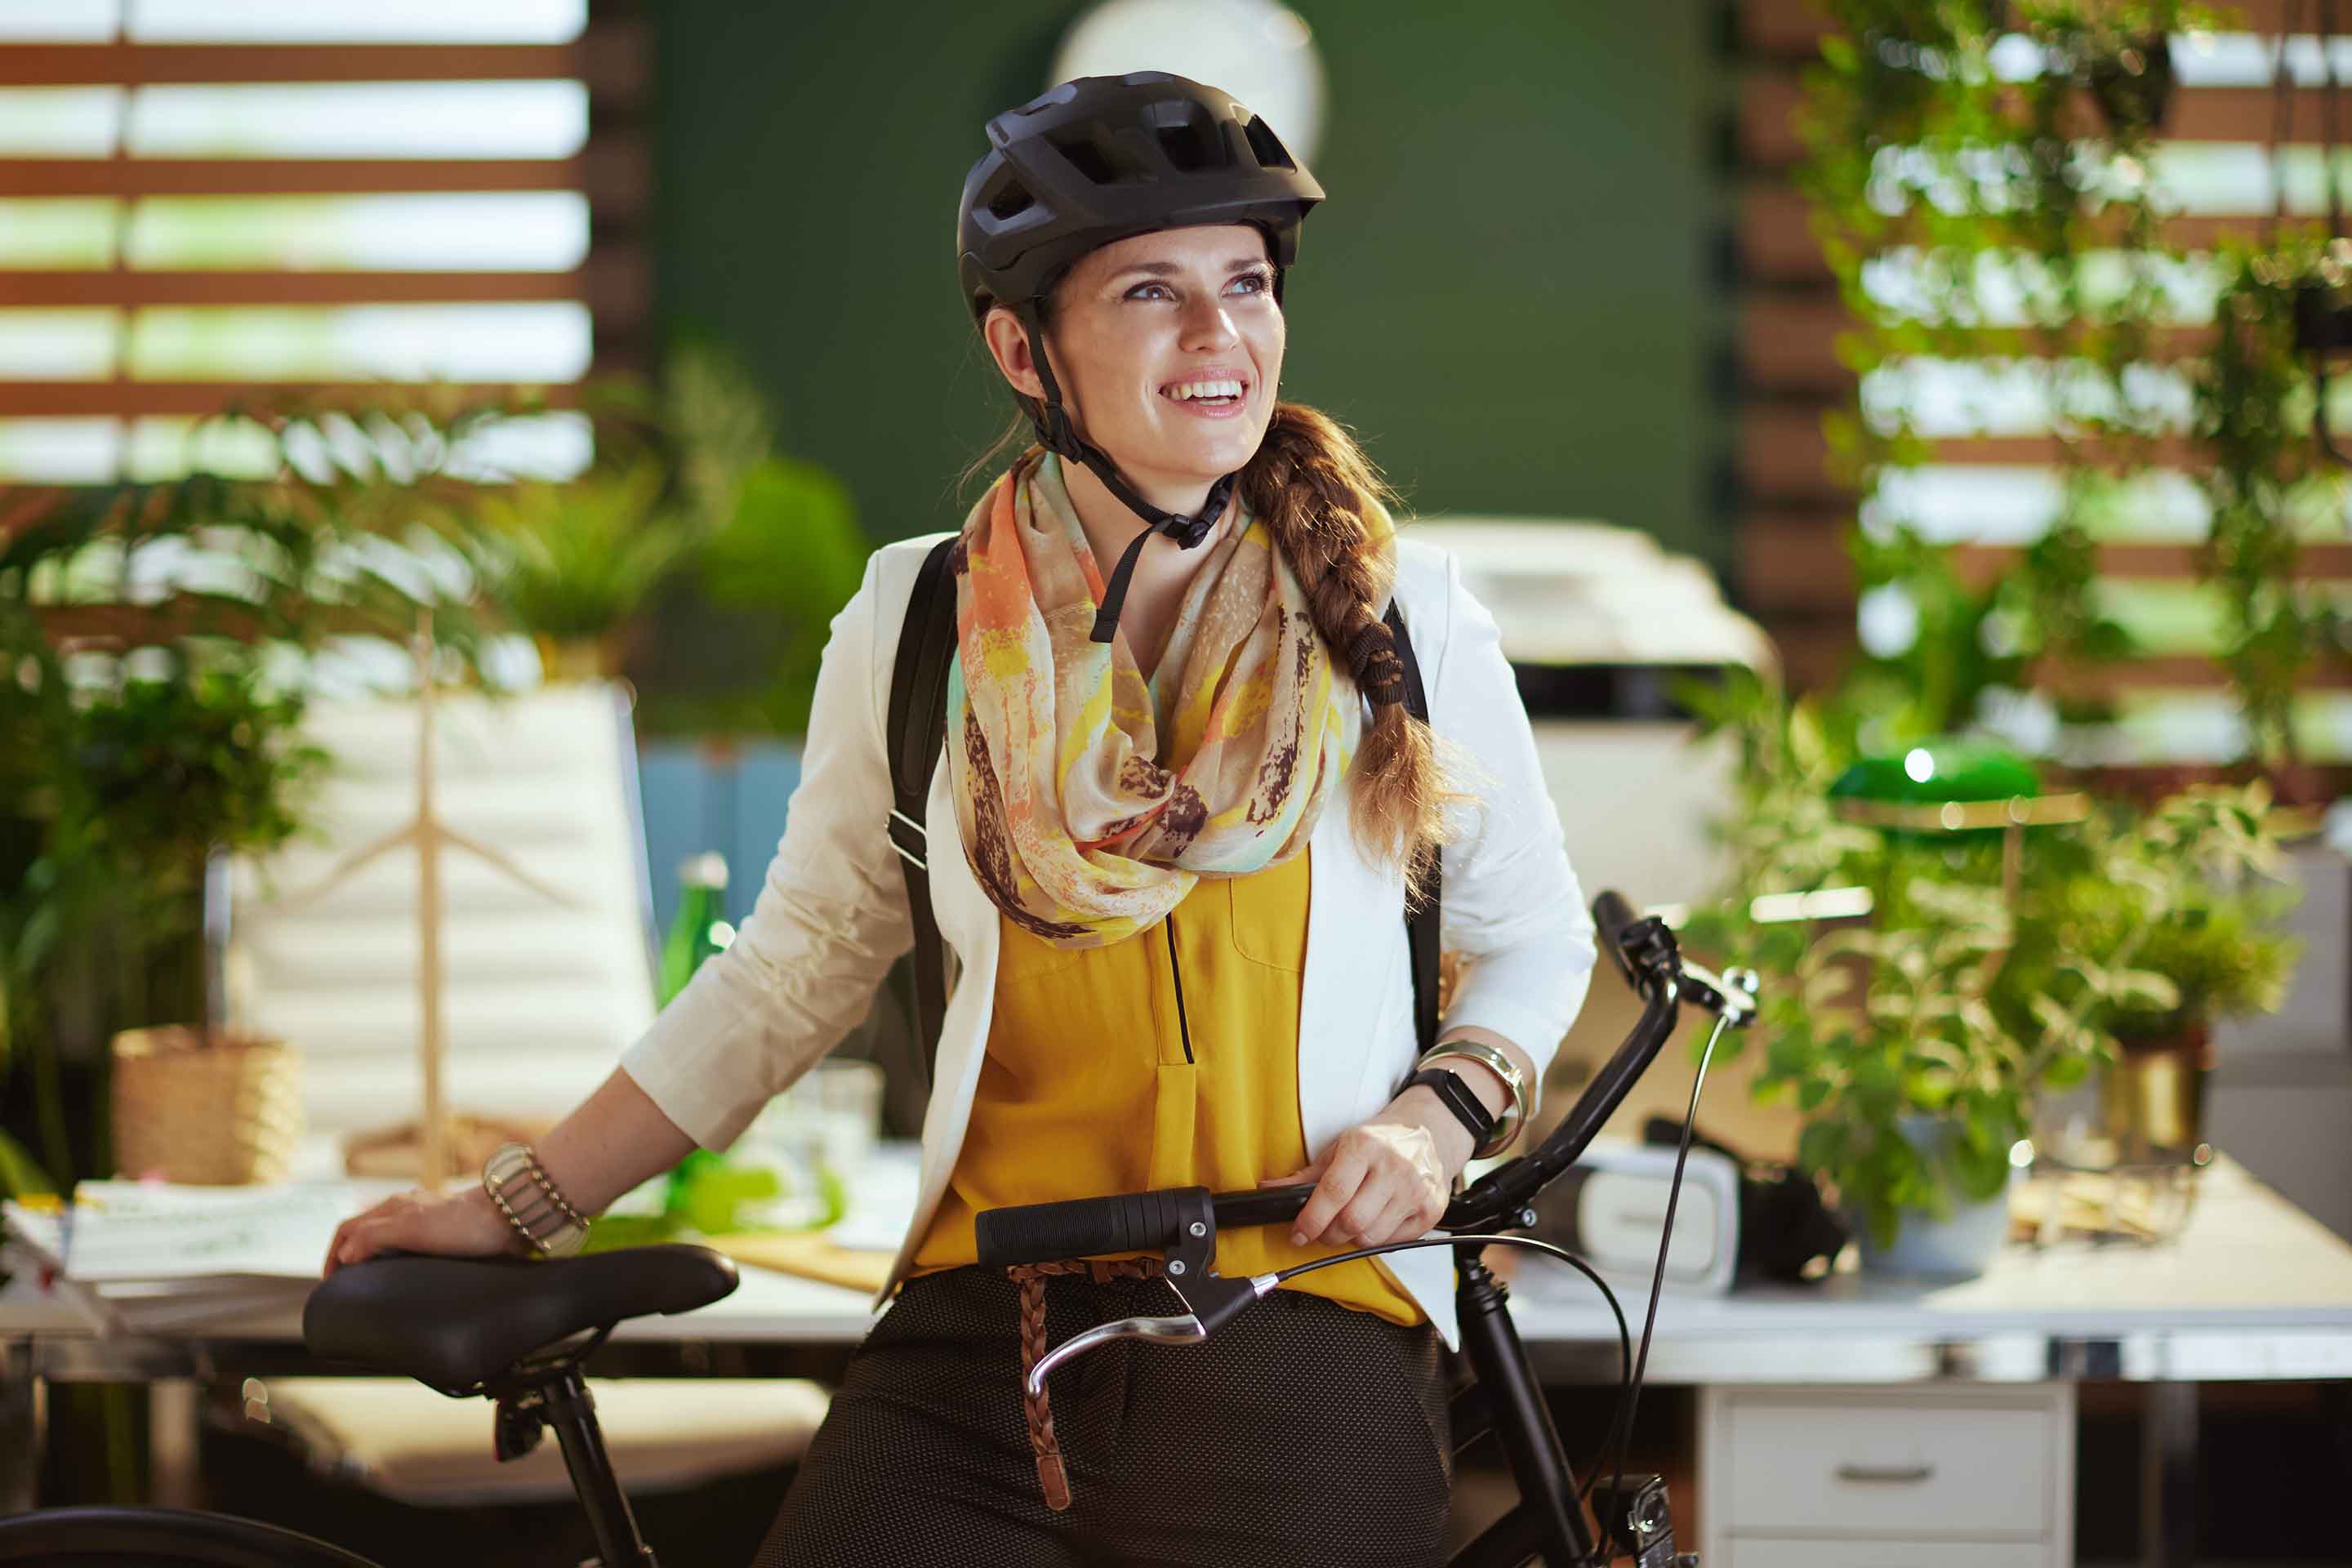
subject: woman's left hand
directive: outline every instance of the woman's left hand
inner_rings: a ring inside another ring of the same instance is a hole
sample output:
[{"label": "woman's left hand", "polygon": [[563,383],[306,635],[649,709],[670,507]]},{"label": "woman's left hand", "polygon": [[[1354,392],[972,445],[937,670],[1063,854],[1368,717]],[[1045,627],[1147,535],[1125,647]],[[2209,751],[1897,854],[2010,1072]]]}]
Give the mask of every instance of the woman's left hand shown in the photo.
[{"label": "woman's left hand", "polygon": [[1439,1221],[1449,1200],[1454,1178],[1473,1152],[1470,1132],[1423,1086],[1407,1089],[1374,1118],[1342,1131],[1319,1157],[1300,1170],[1260,1183],[1266,1187],[1314,1182],[1317,1189],[1295,1223],[1292,1239],[1295,1245],[1323,1243],[1346,1247],[1372,1246],[1423,1237]]}]

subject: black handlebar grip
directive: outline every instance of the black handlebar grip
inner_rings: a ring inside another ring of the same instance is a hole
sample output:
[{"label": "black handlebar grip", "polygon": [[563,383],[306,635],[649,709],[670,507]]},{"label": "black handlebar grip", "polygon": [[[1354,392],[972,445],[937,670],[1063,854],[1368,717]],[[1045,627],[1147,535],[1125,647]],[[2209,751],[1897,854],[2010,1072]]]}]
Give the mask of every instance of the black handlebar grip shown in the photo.
[{"label": "black handlebar grip", "polygon": [[1634,979],[1633,972],[1622,948],[1623,931],[1640,918],[1626,900],[1613,889],[1603,889],[1594,898],[1592,910],[1601,946],[1617,968],[1622,977],[1632,983]]},{"label": "black handlebar grip", "polygon": [[1060,1260],[1118,1251],[1165,1248],[1176,1241],[1183,1210],[1181,1200],[1194,1194],[1205,1203],[1206,1188],[1174,1189],[995,1208],[976,1216],[978,1263],[988,1268]]}]

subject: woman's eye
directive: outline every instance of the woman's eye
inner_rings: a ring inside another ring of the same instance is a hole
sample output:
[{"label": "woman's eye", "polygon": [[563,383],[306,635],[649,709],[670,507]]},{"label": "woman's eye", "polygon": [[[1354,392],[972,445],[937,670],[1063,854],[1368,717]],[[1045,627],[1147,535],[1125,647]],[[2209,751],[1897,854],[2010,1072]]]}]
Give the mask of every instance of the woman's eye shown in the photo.
[{"label": "woman's eye", "polygon": [[[1251,272],[1235,279],[1236,283],[1251,285],[1244,292],[1253,293],[1270,293],[1270,275],[1263,272]],[[1159,290],[1163,297],[1173,298],[1164,284],[1155,282],[1148,282],[1130,290],[1127,298],[1139,300],[1150,298],[1146,290]]]}]

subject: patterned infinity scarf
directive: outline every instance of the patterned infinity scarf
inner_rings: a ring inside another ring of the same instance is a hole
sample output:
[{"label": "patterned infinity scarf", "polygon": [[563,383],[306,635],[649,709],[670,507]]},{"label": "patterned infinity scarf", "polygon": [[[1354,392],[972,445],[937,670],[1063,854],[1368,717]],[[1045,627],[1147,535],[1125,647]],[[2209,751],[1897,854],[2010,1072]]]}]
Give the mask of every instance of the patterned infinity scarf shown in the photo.
[{"label": "patterned infinity scarf", "polygon": [[1359,742],[1362,710],[1353,680],[1332,664],[1298,583],[1265,527],[1244,509],[1223,538],[1207,543],[1149,683],[1121,630],[1108,646],[1089,640],[1104,579],[1068,498],[1057,458],[1047,454],[1025,473],[1018,462],[971,510],[953,555],[960,655],[949,670],[947,725],[952,796],[966,858],[987,895],[1021,928],[1061,948],[1111,945],[1161,921],[1203,876],[1244,876],[1301,853]]}]

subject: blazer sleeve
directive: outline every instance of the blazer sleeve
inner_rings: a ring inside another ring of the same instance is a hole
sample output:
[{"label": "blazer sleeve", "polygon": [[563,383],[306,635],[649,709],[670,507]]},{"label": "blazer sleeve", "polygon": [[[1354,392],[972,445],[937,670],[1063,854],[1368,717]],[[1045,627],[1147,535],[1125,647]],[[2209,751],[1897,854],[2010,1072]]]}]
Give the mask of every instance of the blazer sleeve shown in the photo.
[{"label": "blazer sleeve", "polygon": [[884,826],[892,794],[877,692],[890,662],[877,644],[887,634],[895,657],[897,628],[877,624],[877,583],[883,552],[874,552],[858,590],[833,620],[815,683],[799,781],[789,800],[784,830],[752,910],[730,946],[704,962],[689,983],[621,1055],[620,1066],[669,1119],[708,1150],[726,1149],[772,1097],[790,1086],[863,1019],[876,988],[897,958],[914,945],[906,888]]},{"label": "blazer sleeve", "polygon": [[1582,1006],[1597,956],[1594,924],[1565,851],[1561,824],[1538,765],[1532,730],[1492,616],[1462,582],[1457,557],[1446,552],[1446,628],[1429,701],[1435,731],[1465,748],[1487,777],[1477,782],[1483,807],[1456,808],[1464,835],[1442,850],[1441,947],[1471,955],[1440,1029],[1473,1025],[1493,1030],[1523,1048],[1542,1073]]}]

